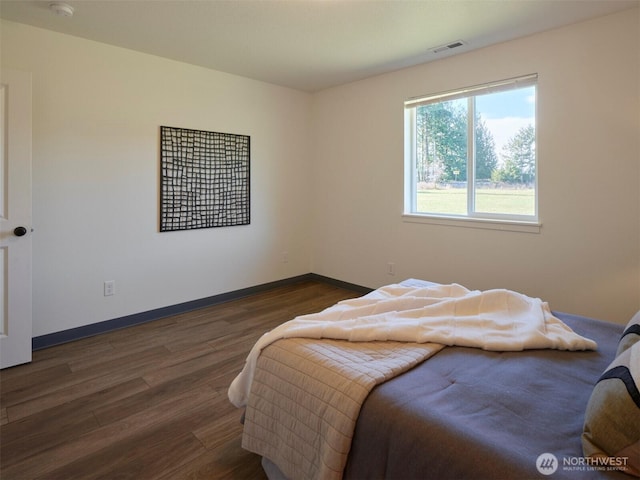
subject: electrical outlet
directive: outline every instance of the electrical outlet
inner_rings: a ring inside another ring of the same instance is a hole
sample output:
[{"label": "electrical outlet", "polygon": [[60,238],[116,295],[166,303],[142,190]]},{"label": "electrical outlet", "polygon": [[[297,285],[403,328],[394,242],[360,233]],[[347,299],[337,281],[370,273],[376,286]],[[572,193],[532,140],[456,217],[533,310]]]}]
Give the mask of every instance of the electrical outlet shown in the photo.
[{"label": "electrical outlet", "polygon": [[390,261],[387,265],[387,274],[390,275],[395,275],[395,263],[391,262]]},{"label": "electrical outlet", "polygon": [[111,280],[109,281],[104,281],[104,296],[110,296],[115,295],[115,281]]},{"label": "electrical outlet", "polygon": [[282,263],[288,263],[289,257],[288,251],[284,251],[283,250],[281,260],[282,258]]}]

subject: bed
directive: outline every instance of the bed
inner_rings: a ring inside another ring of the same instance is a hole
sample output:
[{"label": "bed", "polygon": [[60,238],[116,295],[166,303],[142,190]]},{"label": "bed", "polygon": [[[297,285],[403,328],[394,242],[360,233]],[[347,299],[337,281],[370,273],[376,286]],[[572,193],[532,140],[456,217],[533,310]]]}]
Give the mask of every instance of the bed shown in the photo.
[{"label": "bed", "polygon": [[[351,363],[362,344],[339,339],[280,338],[260,348],[255,364],[245,415],[243,447],[263,456],[263,466],[270,480],[303,478],[350,479],[462,479],[595,478],[630,479],[629,474],[640,475],[640,395],[635,387],[640,366],[639,314],[624,326],[554,311],[552,316],[571,330],[572,349],[563,343],[561,349],[489,350],[467,346],[445,346],[432,342],[413,343],[372,341],[362,360],[356,358],[356,376],[345,379],[343,365]],[[438,284],[412,279],[398,284],[403,287],[427,288]],[[363,364],[382,371],[375,380],[361,370]],[[376,366],[379,358],[389,356],[395,359],[391,365]],[[343,422],[338,428],[326,420],[334,417]],[[344,408],[358,395],[363,402]],[[605,371],[618,373],[598,382]],[[621,383],[616,376],[622,370],[627,376]],[[362,385],[363,392],[353,396],[352,392]],[[590,340],[597,342],[597,349],[591,349]]]}]

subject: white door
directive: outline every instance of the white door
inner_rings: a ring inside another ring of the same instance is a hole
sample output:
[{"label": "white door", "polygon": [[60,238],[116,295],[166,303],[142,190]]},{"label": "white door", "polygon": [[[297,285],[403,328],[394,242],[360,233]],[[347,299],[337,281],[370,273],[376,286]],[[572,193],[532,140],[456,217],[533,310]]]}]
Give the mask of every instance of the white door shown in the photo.
[{"label": "white door", "polygon": [[31,362],[32,336],[31,250],[32,246],[31,207],[31,73],[4,70],[0,71],[0,265],[2,274],[0,274],[0,368]]}]

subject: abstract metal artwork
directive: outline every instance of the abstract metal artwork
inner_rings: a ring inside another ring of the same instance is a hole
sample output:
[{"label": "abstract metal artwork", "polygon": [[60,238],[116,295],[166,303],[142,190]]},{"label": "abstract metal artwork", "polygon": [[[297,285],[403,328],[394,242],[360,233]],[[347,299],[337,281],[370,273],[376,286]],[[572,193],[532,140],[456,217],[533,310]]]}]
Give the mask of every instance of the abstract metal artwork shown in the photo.
[{"label": "abstract metal artwork", "polygon": [[161,126],[161,149],[160,232],[230,226],[250,224],[250,136]]}]

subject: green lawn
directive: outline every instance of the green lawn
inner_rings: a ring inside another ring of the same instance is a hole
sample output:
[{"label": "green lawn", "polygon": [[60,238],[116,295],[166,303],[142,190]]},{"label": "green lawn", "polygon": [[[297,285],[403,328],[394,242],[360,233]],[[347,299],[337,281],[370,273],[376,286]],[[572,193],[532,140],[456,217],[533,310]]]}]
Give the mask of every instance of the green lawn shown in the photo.
[{"label": "green lawn", "polygon": [[[476,189],[476,211],[484,213],[500,213],[520,215],[533,215],[535,211],[535,198],[533,189],[514,189],[499,188],[495,189]],[[450,188],[446,189],[431,189],[417,191],[417,206],[419,212],[443,214],[467,214],[467,189]]]}]

